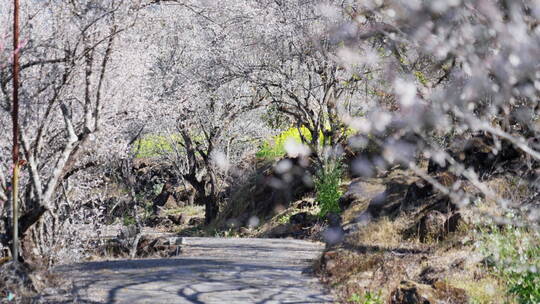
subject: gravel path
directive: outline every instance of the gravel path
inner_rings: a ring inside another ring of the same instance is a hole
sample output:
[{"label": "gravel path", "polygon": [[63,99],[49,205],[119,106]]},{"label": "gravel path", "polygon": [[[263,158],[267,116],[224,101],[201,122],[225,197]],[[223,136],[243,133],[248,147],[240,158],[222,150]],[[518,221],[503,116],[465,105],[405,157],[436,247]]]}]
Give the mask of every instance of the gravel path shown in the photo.
[{"label": "gravel path", "polygon": [[91,303],[226,303],[332,303],[332,298],[315,278],[308,273],[312,262],[316,259],[323,249],[323,244],[296,240],[274,239],[203,238],[183,238],[182,253],[179,257],[166,259],[147,259],[94,262],[59,267],[57,271],[73,278],[77,296],[81,302]]}]

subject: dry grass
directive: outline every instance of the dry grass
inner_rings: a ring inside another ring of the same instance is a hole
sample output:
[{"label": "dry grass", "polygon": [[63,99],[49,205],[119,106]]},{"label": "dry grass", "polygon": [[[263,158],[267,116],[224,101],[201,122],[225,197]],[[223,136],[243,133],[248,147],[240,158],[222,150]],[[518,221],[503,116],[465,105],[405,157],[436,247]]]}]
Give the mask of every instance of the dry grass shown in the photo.
[{"label": "dry grass", "polygon": [[[314,198],[310,197],[304,197],[304,198],[295,202],[290,204],[288,208],[281,210],[275,215],[271,218],[264,222],[261,226],[257,227],[250,236],[257,237],[264,237],[271,231],[280,225],[284,225],[288,224],[291,216],[297,213],[306,212],[312,215],[318,215],[320,211],[320,207],[316,204]],[[300,205],[305,202],[309,202],[313,206],[301,207]]]},{"label": "dry grass", "polygon": [[224,205],[215,223],[216,227],[224,223],[229,219],[238,217],[244,214],[248,211],[252,214],[258,214],[258,208],[261,202],[256,200],[258,193],[264,184],[265,177],[270,175],[274,164],[274,162],[270,160],[264,160],[260,161],[256,160],[251,160],[253,163],[253,168],[246,169],[245,178],[233,186],[231,197]]},{"label": "dry grass", "polygon": [[404,217],[400,217],[396,219],[391,219],[387,217],[382,217],[382,218],[369,222],[358,231],[352,234],[347,240],[347,242],[353,245],[366,245],[386,247],[394,247],[403,246],[405,243],[409,245],[414,244],[408,241],[404,241],[402,237],[402,231],[408,227],[410,221]]},{"label": "dry grass", "polygon": [[[418,280],[423,269],[438,269],[440,279],[454,287],[464,289],[473,304],[492,303],[517,303],[506,294],[505,284],[491,275],[481,262],[484,256],[474,245],[477,237],[474,226],[483,222],[480,214],[504,215],[504,211],[495,200],[482,200],[482,201],[461,210],[464,221],[455,232],[450,233],[441,241],[435,241],[422,244],[416,239],[406,239],[403,232],[415,222],[414,215],[403,213],[396,218],[382,217],[369,222],[347,238],[347,245],[329,252],[333,256],[326,261],[323,277],[333,288],[340,299],[346,303],[352,294],[361,294],[366,291],[381,289],[384,300],[402,279]],[[487,181],[487,186],[503,198],[512,201],[518,201],[529,195],[528,189],[517,178],[499,177]],[[373,196],[385,190],[389,182],[402,177],[398,176],[390,176],[383,178],[362,181],[362,189],[369,189],[365,199],[368,203]],[[344,213],[345,222],[352,220],[365,208],[361,202]],[[464,182],[463,189],[470,193],[479,193],[469,184]],[[410,254],[396,253],[396,248],[412,250]],[[400,193],[396,192],[396,197],[405,197],[405,191]],[[419,254],[411,253],[416,249],[424,252]]]},{"label": "dry grass", "polygon": [[205,207],[201,205],[187,205],[187,206],[176,208],[163,210],[166,215],[172,215],[183,214],[183,215],[192,217],[197,215],[203,217],[205,212]]},{"label": "dry grass", "polygon": [[446,278],[446,282],[451,285],[458,288],[464,289],[471,298],[471,303],[478,304],[507,304],[516,303],[514,300],[508,297],[505,291],[504,285],[495,278],[490,276],[475,279],[473,274],[483,272],[479,269],[476,271],[465,273],[452,274]]},{"label": "dry grass", "polygon": [[372,179],[366,179],[361,181],[357,180],[353,181],[358,184],[357,185],[362,191],[363,199],[356,202],[343,212],[342,217],[344,223],[347,223],[353,220],[360,213],[364,211],[367,207],[370,201],[374,198],[379,194],[385,191],[386,187],[380,180]]},{"label": "dry grass", "polygon": [[503,176],[494,178],[487,182],[488,187],[490,187],[497,195],[506,200],[513,202],[520,202],[526,199],[530,195],[529,184],[528,182],[518,177]]}]

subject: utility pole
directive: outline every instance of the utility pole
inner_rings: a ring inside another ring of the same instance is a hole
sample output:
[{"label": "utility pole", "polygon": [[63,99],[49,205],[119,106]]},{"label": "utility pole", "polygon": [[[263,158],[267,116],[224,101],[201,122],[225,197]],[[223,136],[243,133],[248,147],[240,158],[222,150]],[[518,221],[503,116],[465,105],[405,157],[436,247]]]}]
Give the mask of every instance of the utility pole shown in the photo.
[{"label": "utility pole", "polygon": [[16,264],[19,258],[18,247],[19,240],[18,235],[18,187],[20,166],[19,159],[19,127],[18,123],[19,113],[19,62],[19,0],[14,0],[13,38],[13,48],[14,52],[13,57],[13,91],[12,114],[13,140],[12,153],[13,163],[12,186],[12,232],[13,230],[12,243],[13,248],[12,250],[13,260]]}]

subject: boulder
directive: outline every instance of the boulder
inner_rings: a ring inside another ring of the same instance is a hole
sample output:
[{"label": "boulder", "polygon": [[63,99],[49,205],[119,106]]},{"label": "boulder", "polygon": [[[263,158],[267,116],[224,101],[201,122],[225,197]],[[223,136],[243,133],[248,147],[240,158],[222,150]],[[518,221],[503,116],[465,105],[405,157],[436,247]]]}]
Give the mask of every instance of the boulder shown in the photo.
[{"label": "boulder", "polygon": [[169,257],[175,256],[179,255],[182,251],[178,240],[182,240],[181,239],[165,237],[164,236],[155,238],[150,236],[142,236],[137,245],[136,256],[139,257],[148,257],[152,256]]},{"label": "boulder", "polygon": [[342,219],[340,215],[332,212],[329,212],[325,217],[325,221],[327,222],[329,227],[341,227]]},{"label": "boulder", "polygon": [[427,284],[432,284],[442,279],[443,276],[445,272],[445,269],[437,267],[428,266],[424,268],[418,276],[418,280],[420,283]]},{"label": "boulder", "polygon": [[[473,168],[480,176],[490,173],[502,166],[506,166],[512,162],[517,160],[522,157],[522,153],[510,142],[506,140],[502,140],[500,145],[495,144],[492,137],[479,133],[467,138],[455,138],[452,145],[447,151],[448,154],[467,167]],[[431,160],[428,166],[428,173],[431,174],[447,170],[447,164],[442,166]]]},{"label": "boulder", "polygon": [[160,207],[168,209],[173,209],[179,207],[180,207],[177,203],[174,197],[174,186],[170,183],[166,183],[163,187],[161,192],[153,201],[153,206],[154,212],[158,211]]},{"label": "boulder", "polygon": [[197,192],[190,184],[180,184],[180,185],[174,188],[172,194],[175,200],[180,206],[193,205],[195,202],[195,200]]},{"label": "boulder", "polygon": [[303,200],[299,202],[297,206],[298,209],[309,209],[315,207],[317,204],[312,200]]},{"label": "boulder", "polygon": [[199,226],[204,224],[204,218],[194,217],[189,219],[188,225],[193,226]]},{"label": "boulder", "polygon": [[173,221],[170,219],[165,215],[161,213],[157,215],[153,215],[147,218],[145,224],[150,227],[158,227],[156,226],[163,227],[170,227],[174,225]]},{"label": "boulder", "polygon": [[453,287],[441,281],[437,281],[432,285],[422,284],[411,281],[402,281],[396,289],[391,294],[388,303],[391,304],[437,304],[441,303],[450,304],[464,304],[469,303],[469,299],[465,291],[465,290]]},{"label": "boulder", "polygon": [[302,228],[306,228],[311,227],[317,222],[317,217],[307,212],[302,212],[294,214],[290,217],[289,222],[290,224],[294,225],[298,225]]},{"label": "boulder", "polygon": [[358,204],[362,204],[366,205],[360,209],[367,209],[369,201],[369,198],[367,198],[362,186],[363,181],[361,178],[357,178],[350,182],[347,190],[338,201],[340,209],[343,211],[349,208],[350,206]]},{"label": "boulder", "polygon": [[173,224],[178,225],[186,225],[188,222],[188,218],[182,214],[170,214],[172,215],[168,215],[167,217]]},{"label": "boulder", "polygon": [[409,185],[404,199],[401,204],[401,210],[411,210],[422,205],[425,199],[429,197],[433,192],[433,186],[425,180],[421,179]]},{"label": "boulder", "polygon": [[418,226],[418,235],[421,242],[433,241],[437,241],[441,239],[445,234],[445,230],[446,216],[440,212],[436,210],[432,210],[420,219]]},{"label": "boulder", "polygon": [[457,231],[461,225],[465,223],[460,212],[452,212],[447,214],[435,209],[431,209],[426,211],[414,225],[404,231],[406,236],[410,237],[413,236],[418,236],[421,242],[426,242],[439,241],[445,238],[449,233]]}]

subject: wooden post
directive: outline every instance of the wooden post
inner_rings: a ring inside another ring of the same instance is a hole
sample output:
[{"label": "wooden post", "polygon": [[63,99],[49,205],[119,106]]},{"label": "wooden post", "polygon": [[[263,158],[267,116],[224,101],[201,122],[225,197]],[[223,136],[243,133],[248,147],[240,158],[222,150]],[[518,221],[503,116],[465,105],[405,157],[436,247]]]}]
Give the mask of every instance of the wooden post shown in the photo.
[{"label": "wooden post", "polygon": [[13,48],[14,52],[13,57],[13,92],[12,115],[13,139],[12,153],[13,163],[12,188],[12,228],[13,234],[12,241],[13,251],[12,249],[13,261],[17,262],[19,257],[18,246],[19,241],[18,236],[18,193],[19,171],[20,166],[19,161],[19,127],[18,123],[19,111],[19,95],[18,91],[19,87],[19,54],[20,50],[19,39],[19,0],[14,0],[13,40]]}]

